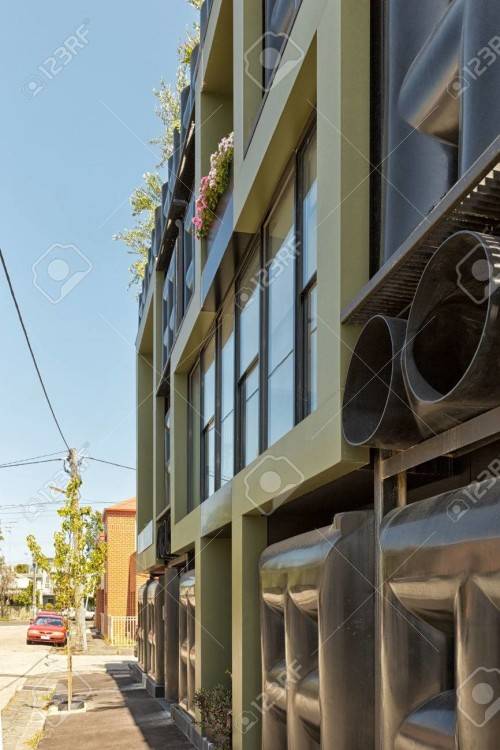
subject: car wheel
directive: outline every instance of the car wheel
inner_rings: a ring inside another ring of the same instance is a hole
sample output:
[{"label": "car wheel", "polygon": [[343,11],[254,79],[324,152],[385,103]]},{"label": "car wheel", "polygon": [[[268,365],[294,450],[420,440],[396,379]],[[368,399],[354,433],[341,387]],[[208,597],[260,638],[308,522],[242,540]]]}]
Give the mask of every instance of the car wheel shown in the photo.
[{"label": "car wheel", "polygon": [[26,642],[27,645],[31,645],[31,641],[27,639]]}]

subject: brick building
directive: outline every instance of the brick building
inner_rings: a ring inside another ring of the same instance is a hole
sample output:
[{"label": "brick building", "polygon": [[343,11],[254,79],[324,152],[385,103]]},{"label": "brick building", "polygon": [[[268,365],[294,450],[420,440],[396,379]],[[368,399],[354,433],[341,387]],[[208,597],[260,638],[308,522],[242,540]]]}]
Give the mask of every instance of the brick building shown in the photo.
[{"label": "brick building", "polygon": [[145,580],[145,576],[136,574],[136,498],[129,498],[105,509],[103,516],[105,538],[107,543],[105,570],[101,581],[101,585],[96,592],[96,625],[106,637],[109,633],[109,617],[135,617],[137,613],[137,599],[136,592],[141,583]]}]

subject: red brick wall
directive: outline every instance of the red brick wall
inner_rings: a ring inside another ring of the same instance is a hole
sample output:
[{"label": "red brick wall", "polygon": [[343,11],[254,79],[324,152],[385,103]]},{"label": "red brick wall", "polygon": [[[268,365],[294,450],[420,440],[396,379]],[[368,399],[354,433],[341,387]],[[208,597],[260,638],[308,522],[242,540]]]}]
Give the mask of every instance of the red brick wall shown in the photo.
[{"label": "red brick wall", "polygon": [[107,551],[105,582],[104,610],[107,615],[124,616],[131,616],[136,614],[136,575],[135,558],[136,538],[135,513],[120,511],[107,511],[105,524]]}]

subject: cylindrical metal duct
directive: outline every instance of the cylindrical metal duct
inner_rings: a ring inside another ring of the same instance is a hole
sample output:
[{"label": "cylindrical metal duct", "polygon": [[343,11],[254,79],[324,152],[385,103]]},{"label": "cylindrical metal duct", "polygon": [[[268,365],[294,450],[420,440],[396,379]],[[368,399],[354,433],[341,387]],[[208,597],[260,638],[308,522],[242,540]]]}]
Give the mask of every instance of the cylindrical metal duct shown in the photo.
[{"label": "cylindrical metal duct", "polygon": [[408,320],[407,337],[402,359],[404,379],[409,401],[419,418],[418,424],[424,437],[446,430],[476,415],[500,404],[500,380],[498,376],[500,361],[500,238],[464,230],[453,235],[444,242],[428,263],[417,289]]},{"label": "cylindrical metal duct", "polygon": [[387,317],[377,314],[367,322],[360,335],[350,363],[345,389],[343,405],[343,430],[345,439],[352,445],[359,446],[365,445],[383,448],[403,449],[412,446],[421,439],[416,424],[414,415],[407,402],[401,370],[401,353],[404,346],[406,327],[406,321]]}]

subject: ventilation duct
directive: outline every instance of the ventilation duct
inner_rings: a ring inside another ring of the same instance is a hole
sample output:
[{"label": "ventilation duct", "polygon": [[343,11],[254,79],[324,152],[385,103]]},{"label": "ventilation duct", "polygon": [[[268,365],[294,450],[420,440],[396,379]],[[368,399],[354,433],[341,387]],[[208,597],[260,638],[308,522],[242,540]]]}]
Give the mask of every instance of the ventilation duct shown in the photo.
[{"label": "ventilation duct", "polygon": [[420,434],[417,428],[414,415],[407,401],[401,370],[401,355],[404,345],[406,329],[406,321],[377,315],[368,321],[360,335],[351,360],[346,383],[343,406],[343,428],[345,439],[352,445],[358,446],[362,445],[397,449],[407,448],[420,440]]},{"label": "ventilation duct", "polygon": [[455,234],[443,243],[427,265],[417,289],[408,320],[407,339],[402,358],[403,373],[409,401],[418,418],[418,425],[424,437],[446,430],[500,404],[500,380],[498,376],[498,366],[500,362],[500,238],[468,231],[463,231]]}]

